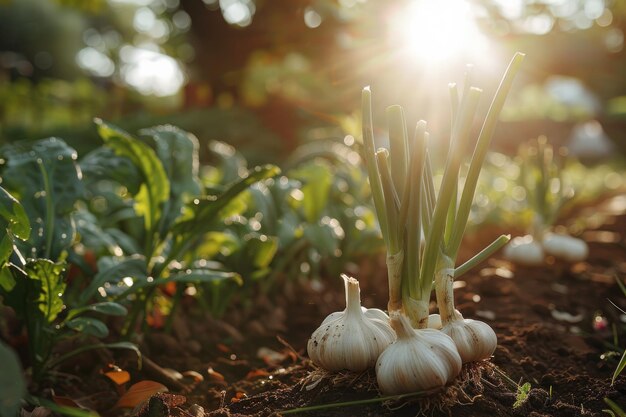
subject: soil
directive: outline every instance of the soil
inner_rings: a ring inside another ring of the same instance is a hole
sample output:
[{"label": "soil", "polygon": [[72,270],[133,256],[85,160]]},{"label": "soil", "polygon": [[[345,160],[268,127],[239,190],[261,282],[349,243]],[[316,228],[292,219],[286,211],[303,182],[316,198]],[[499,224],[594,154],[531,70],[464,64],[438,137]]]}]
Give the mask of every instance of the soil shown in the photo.
[{"label": "soil", "polygon": [[[544,267],[519,267],[504,261],[498,255],[459,279],[455,293],[457,308],[467,317],[483,320],[493,327],[498,337],[498,346],[490,362],[465,365],[459,382],[426,398],[413,397],[399,401],[322,409],[298,414],[309,416],[412,416],[420,414],[438,416],[600,416],[608,406],[603,400],[607,397],[626,410],[626,371],[611,386],[611,379],[620,357],[615,342],[623,348],[626,340],[626,317],[616,307],[626,310],[626,299],[615,282],[626,277],[626,196],[618,196],[593,207],[582,210],[568,223],[584,231],[582,237],[589,243],[590,255],[586,262],[568,264],[549,259]],[[221,321],[194,314],[192,306],[182,310],[175,320],[172,334],[153,332],[140,344],[146,358],[143,369],[137,371],[133,355],[117,352],[96,354],[64,371],[82,375],[80,379],[55,383],[55,394],[71,397],[106,416],[129,414],[113,407],[119,395],[102,373],[102,359],[131,372],[132,381],[153,380],[168,386],[170,392],[157,395],[133,413],[140,416],[270,416],[294,408],[378,398],[374,372],[330,375],[314,367],[306,357],[306,340],[328,313],[343,309],[344,301],[339,280],[323,282],[303,282],[285,281],[272,297],[259,295],[251,308],[236,308]],[[370,259],[361,264],[357,275],[361,282],[363,306],[383,308],[386,304],[386,279],[382,259]],[[479,250],[502,232],[494,227],[485,227],[465,240],[462,257]],[[527,397],[518,396],[519,385],[531,384]]]}]

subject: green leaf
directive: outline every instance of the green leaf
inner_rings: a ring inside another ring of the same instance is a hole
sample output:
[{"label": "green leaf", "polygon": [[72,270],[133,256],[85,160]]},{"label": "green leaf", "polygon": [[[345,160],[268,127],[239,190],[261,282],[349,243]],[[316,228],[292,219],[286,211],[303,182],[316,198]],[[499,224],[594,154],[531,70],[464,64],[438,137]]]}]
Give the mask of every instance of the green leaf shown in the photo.
[{"label": "green leaf", "polygon": [[127,309],[120,304],[114,302],[110,302],[101,302],[89,305],[88,306],[75,309],[72,309],[68,314],[66,320],[70,320],[79,315],[89,312],[94,312],[101,313],[106,315],[115,316],[123,316],[127,314]]},{"label": "green leaf", "polygon": [[[75,237],[75,227],[71,217],[76,201],[84,196],[84,189],[76,162],[77,152],[58,137],[34,141],[19,141],[0,148],[0,156],[7,161],[2,172],[3,186],[13,194],[21,203],[30,220],[30,224],[36,232],[31,234],[25,252],[30,254],[32,248],[47,258],[57,259],[63,250],[69,247]],[[18,247],[24,245],[18,243]]]},{"label": "green leaf", "polygon": [[242,170],[247,170],[247,161],[234,147],[226,143],[219,141],[211,141],[209,144],[209,150],[221,160],[220,168],[221,180],[223,182],[232,182],[238,179]]},{"label": "green leaf", "polygon": [[81,333],[83,333],[94,336],[98,338],[106,337],[109,333],[107,326],[100,320],[89,317],[78,317],[73,319],[66,322],[67,327]]},{"label": "green leaf", "polygon": [[271,193],[270,189],[262,183],[256,183],[250,187],[249,191],[253,202],[252,206],[255,211],[262,214],[262,227],[261,231],[274,235],[276,234],[276,229],[278,222],[277,209]]},{"label": "green leaf", "polygon": [[244,256],[247,262],[251,262],[255,267],[260,269],[267,268],[273,260],[278,248],[278,239],[275,237],[269,237],[265,235],[255,234],[250,234],[245,237]]},{"label": "green leaf", "polygon": [[335,233],[331,226],[323,224],[304,224],[304,236],[311,244],[311,246],[317,248],[320,253],[324,256],[334,256],[335,253],[339,246],[339,238]]},{"label": "green leaf", "polygon": [[16,284],[15,279],[12,274],[9,266],[4,266],[0,268],[0,293],[8,293],[12,291]]},{"label": "green leaf", "polygon": [[145,229],[148,233],[152,232],[161,217],[161,204],[167,201],[170,195],[170,185],[162,163],[153,149],[124,131],[106,123],[96,118],[97,130],[107,146],[113,149],[117,155],[127,157],[138,169],[143,182],[135,196],[135,209],[139,215],[143,216]]},{"label": "green leaf", "polygon": [[514,409],[519,407],[523,405],[524,403],[528,398],[528,396],[531,390],[531,383],[527,382],[520,386],[519,385],[516,395],[516,400],[513,406]]},{"label": "green leaf", "polygon": [[[135,281],[141,281],[147,279],[147,266],[145,258],[141,256],[132,256],[124,258],[108,257],[103,257],[98,260],[98,272],[85,290],[81,293],[80,300],[80,304],[85,304],[98,290],[98,288],[103,287],[105,283],[116,284],[126,277],[130,277]],[[110,288],[115,288],[115,285],[111,285]],[[119,291],[124,291],[124,288]]]},{"label": "green leaf", "polygon": [[115,237],[103,230],[99,221],[91,212],[81,208],[74,215],[77,227],[77,231],[80,236],[82,244],[98,253],[101,253],[105,251],[111,254],[119,253],[122,248],[122,246]]},{"label": "green leaf", "polygon": [[290,176],[302,182],[301,190],[303,195],[301,203],[305,219],[310,223],[314,223],[320,219],[323,211],[327,207],[329,191],[332,184],[332,169],[328,163],[320,161],[315,161],[295,170],[290,171]]},{"label": "green leaf", "polygon": [[612,375],[611,385],[613,385],[618,376],[619,376],[626,366],[626,351],[625,351],[622,356],[619,362],[617,367],[614,372],[613,377]]},{"label": "green leaf", "polygon": [[174,236],[179,236],[189,234],[199,235],[210,231],[214,226],[217,214],[228,204],[251,185],[259,181],[276,176],[280,173],[280,169],[272,165],[266,165],[261,167],[257,167],[250,171],[243,177],[228,187],[223,193],[218,196],[214,196],[200,200],[198,203],[191,206],[191,214],[190,218],[182,221],[173,226],[172,232]]},{"label": "green leaf", "polygon": [[[25,210],[18,200],[16,199],[2,187],[0,185],[0,216],[8,222],[7,230],[11,232],[16,237],[22,240],[26,240],[29,238],[31,229],[29,220]],[[3,260],[0,257],[0,262]]]},{"label": "green leaf", "polygon": [[[612,415],[619,417],[626,417],[626,412],[616,403],[610,399],[605,397],[604,402],[612,409],[608,412]],[[603,410],[604,412],[609,411],[607,410]]]},{"label": "green leaf", "polygon": [[100,147],[90,152],[80,159],[80,166],[85,182],[89,184],[93,184],[100,180],[112,180],[124,186],[133,196],[137,193],[142,182],[138,167],[133,164],[130,159],[124,156],[116,155],[113,149],[106,147]]},{"label": "green leaf", "polygon": [[203,284],[208,283],[218,284],[225,281],[234,281],[237,285],[241,286],[243,281],[240,275],[234,272],[229,272],[205,268],[195,268],[173,273],[167,277],[156,280],[144,280],[135,282],[132,287],[126,289],[121,295],[123,297],[133,294],[142,289],[166,284],[170,282]]},{"label": "green leaf", "polygon": [[166,278],[155,280],[150,282],[146,281],[142,281],[137,283],[130,288],[127,294],[134,292],[140,288],[143,288],[158,285],[162,285],[170,282],[189,283],[213,283],[222,281],[231,280],[235,282],[239,285],[243,283],[240,275],[236,273],[216,270],[199,268],[200,269],[190,269],[186,271],[177,272],[172,274]]},{"label": "green leaf", "polygon": [[20,361],[16,353],[9,347],[0,341],[0,363],[2,363],[2,372],[0,372],[0,415],[10,417],[16,416],[21,408],[21,402],[27,393],[27,388],[25,379],[20,365]]},{"label": "green leaf", "polygon": [[162,224],[162,233],[164,234],[180,215],[185,199],[200,195],[201,188],[198,176],[199,168],[199,160],[198,156],[199,148],[198,138],[189,133],[170,125],[164,125],[141,130],[139,134],[150,136],[155,140],[157,155],[161,161],[170,183],[170,197],[164,210],[166,220]]},{"label": "green leaf", "polygon": [[46,321],[50,323],[54,321],[59,313],[63,310],[64,306],[62,298],[66,285],[63,281],[62,274],[65,268],[65,263],[55,263],[49,260],[43,259],[29,260],[25,267],[25,271],[29,279],[35,282],[37,290],[34,295],[35,297],[34,302],[42,313]]}]

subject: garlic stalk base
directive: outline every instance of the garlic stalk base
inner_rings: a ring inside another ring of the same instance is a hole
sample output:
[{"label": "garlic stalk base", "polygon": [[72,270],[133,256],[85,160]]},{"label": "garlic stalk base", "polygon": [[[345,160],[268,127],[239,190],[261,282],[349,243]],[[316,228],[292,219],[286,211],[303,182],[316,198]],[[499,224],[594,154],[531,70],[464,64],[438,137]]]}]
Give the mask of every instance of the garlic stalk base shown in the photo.
[{"label": "garlic stalk base", "polygon": [[402,309],[401,285],[402,275],[402,268],[404,257],[404,251],[401,250],[395,254],[388,254],[386,258],[386,263],[388,272],[389,292],[388,310],[391,314],[392,311],[398,311]]},{"label": "garlic stalk base", "polygon": [[454,270],[451,268],[441,268],[436,275],[436,294],[442,326],[441,331],[450,337],[454,342],[463,363],[481,360],[489,358],[493,353],[497,345],[497,336],[491,327],[484,322],[470,319],[464,319],[460,312],[454,308],[453,278]]}]

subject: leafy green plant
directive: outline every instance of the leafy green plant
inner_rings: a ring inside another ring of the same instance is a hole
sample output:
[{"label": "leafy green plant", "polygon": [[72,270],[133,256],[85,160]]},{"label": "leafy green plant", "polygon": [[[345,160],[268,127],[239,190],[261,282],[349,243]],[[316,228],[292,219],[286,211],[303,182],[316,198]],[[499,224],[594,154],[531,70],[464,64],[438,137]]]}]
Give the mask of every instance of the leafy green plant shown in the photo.
[{"label": "leafy green plant", "polygon": [[532,213],[532,221],[528,235],[514,239],[505,251],[505,256],[512,261],[530,265],[541,264],[545,253],[570,262],[579,261],[585,259],[588,253],[588,248],[585,242],[581,240],[562,233],[553,233],[552,228],[565,205],[570,202],[574,194],[574,189],[566,185],[563,174],[566,161],[566,152],[563,148],[557,151],[547,142],[546,136],[542,136],[537,139],[522,145],[518,155],[518,163],[520,168],[519,179],[520,185],[525,195]]},{"label": "leafy green plant", "polygon": [[626,416],[626,412],[616,403],[610,399],[608,398],[604,398],[604,402],[611,408],[601,410],[605,413],[610,415],[614,417],[624,417]]},{"label": "leafy green plant", "polygon": [[513,405],[513,409],[518,408],[524,404],[528,398],[530,392],[532,387],[530,383],[528,382],[527,382],[522,385],[518,386],[516,395],[516,399]]},{"label": "leafy green plant", "polygon": [[532,234],[538,236],[553,225],[562,209],[573,198],[574,189],[565,183],[563,175],[566,159],[566,149],[554,149],[545,136],[539,137],[520,146],[517,158],[520,169],[519,180],[520,184],[526,191],[527,200],[535,215],[532,226]]},{"label": "leafy green plant", "polygon": [[169,283],[175,283],[174,309],[188,284],[220,285],[225,281],[241,282],[240,275],[215,262],[207,262],[200,251],[210,233],[223,227],[225,219],[237,212],[232,210],[239,195],[254,183],[278,175],[278,168],[268,165],[240,173],[228,184],[210,189],[202,186],[199,174],[198,142],[192,135],[171,126],[160,126],[142,130],[141,134],[151,139],[155,148],[123,131],[102,121],[97,121],[98,130],[105,143],[105,148],[97,149],[86,157],[81,166],[90,189],[90,212],[83,215],[84,223],[82,228],[100,251],[108,251],[110,255],[99,258],[97,273],[80,297],[84,301],[98,294],[118,300],[132,300],[132,306],[123,331],[128,334],[140,316],[146,317],[152,307],[153,297],[158,288]]},{"label": "leafy green plant", "polygon": [[[349,263],[365,255],[375,253],[383,247],[372,210],[365,202],[369,195],[364,170],[358,165],[359,155],[347,146],[336,141],[316,141],[299,148],[285,163],[286,175],[256,183],[237,196],[222,213],[225,217],[223,224],[217,224],[205,236],[195,252],[196,257],[216,261],[228,270],[238,273],[243,278],[243,285],[238,287],[231,280],[198,288],[197,299],[215,315],[221,314],[229,301],[236,296],[245,305],[259,288],[266,292],[282,281],[301,278],[316,279],[323,276],[336,276],[345,271]],[[248,161],[232,146],[215,141],[208,145],[215,160],[214,164],[201,167],[201,180],[205,188],[216,193],[248,170]]]},{"label": "leafy green plant", "polygon": [[[32,143],[24,142],[2,148],[2,154],[6,163],[3,172],[5,180],[4,185],[11,188],[15,194],[21,197],[21,202],[4,188],[0,186],[0,222],[6,231],[1,241],[0,264],[0,294],[5,305],[11,307],[28,331],[28,352],[34,380],[39,381],[58,363],[52,360],[54,346],[62,339],[83,335],[90,335],[102,338],[108,336],[108,327],[100,320],[87,313],[100,313],[106,315],[126,315],[126,309],[117,303],[86,304],[68,309],[63,298],[66,287],[64,273],[67,250],[73,241],[74,225],[72,217],[73,205],[80,195],[81,189],[78,172],[74,163],[75,153],[61,140],[52,138]],[[31,225],[37,225],[36,233],[31,233]]]}]

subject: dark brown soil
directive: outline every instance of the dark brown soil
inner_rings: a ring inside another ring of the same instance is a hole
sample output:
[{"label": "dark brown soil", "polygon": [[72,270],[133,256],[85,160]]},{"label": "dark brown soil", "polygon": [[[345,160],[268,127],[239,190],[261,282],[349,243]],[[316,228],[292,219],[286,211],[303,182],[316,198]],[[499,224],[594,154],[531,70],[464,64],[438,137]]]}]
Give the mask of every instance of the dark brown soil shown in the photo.
[{"label": "dark brown soil", "polygon": [[[428,398],[384,404],[379,403],[323,409],[300,414],[310,416],[413,416],[419,414],[438,416],[583,416],[606,415],[601,411],[608,408],[603,398],[609,398],[626,410],[626,375],[621,375],[611,387],[611,378],[619,360],[615,339],[622,348],[626,345],[626,318],[609,300],[626,311],[626,298],[620,291],[614,279],[626,277],[626,197],[621,196],[578,213],[586,230],[583,235],[591,247],[588,261],[571,265],[549,260],[545,267],[527,268],[511,265],[497,256],[460,279],[461,283],[456,292],[456,305],[465,317],[481,319],[491,325],[498,335],[498,347],[491,362],[464,366],[462,382]],[[329,375],[314,368],[306,358],[305,348],[308,337],[327,314],[343,308],[343,295],[338,279],[335,285],[286,282],[279,293],[271,299],[260,295],[247,314],[237,310],[220,321],[185,313],[176,320],[172,335],[153,333],[143,342],[142,349],[154,363],[140,371],[132,371],[133,380],[152,379],[163,383],[187,400],[163,394],[135,414],[155,416],[167,415],[200,416],[199,405],[211,416],[267,416],[295,408],[374,398],[378,396],[374,373]],[[371,260],[360,265],[358,276],[361,281],[363,304],[369,307],[384,307],[386,303],[386,281],[382,260]],[[83,395],[101,393],[90,405],[105,415],[120,415],[121,411],[111,408],[118,396],[95,368]],[[467,238],[465,247],[476,252],[501,232],[492,228],[486,228]],[[159,367],[201,373],[203,381],[195,383],[189,378],[172,380]],[[531,389],[525,401],[517,397],[517,386],[529,382]],[[133,359],[116,356],[116,363],[126,369],[133,369]],[[67,390],[77,397],[77,382],[59,385],[57,392]],[[518,398],[521,405],[513,407]]]}]

